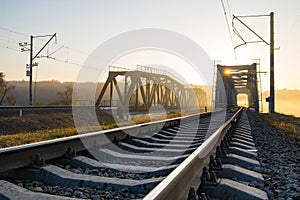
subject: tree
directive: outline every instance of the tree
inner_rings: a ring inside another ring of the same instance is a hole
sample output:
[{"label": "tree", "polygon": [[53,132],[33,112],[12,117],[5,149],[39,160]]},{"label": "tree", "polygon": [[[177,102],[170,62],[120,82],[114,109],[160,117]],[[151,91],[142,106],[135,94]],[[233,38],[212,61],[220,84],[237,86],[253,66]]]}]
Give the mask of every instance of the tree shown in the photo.
[{"label": "tree", "polygon": [[15,86],[10,85],[8,82],[6,82],[4,78],[5,78],[5,74],[2,72],[0,72],[0,104],[1,106],[3,102],[5,98],[5,97],[9,92],[10,91],[16,88],[15,87]]},{"label": "tree", "polygon": [[6,98],[9,104],[9,105],[14,106],[16,103],[16,97],[13,95],[11,95]]},{"label": "tree", "polygon": [[73,102],[72,101],[73,85],[72,84],[68,84],[67,86],[66,84],[64,91],[58,91],[57,94],[56,94],[59,99],[59,103],[65,105],[69,105]]}]

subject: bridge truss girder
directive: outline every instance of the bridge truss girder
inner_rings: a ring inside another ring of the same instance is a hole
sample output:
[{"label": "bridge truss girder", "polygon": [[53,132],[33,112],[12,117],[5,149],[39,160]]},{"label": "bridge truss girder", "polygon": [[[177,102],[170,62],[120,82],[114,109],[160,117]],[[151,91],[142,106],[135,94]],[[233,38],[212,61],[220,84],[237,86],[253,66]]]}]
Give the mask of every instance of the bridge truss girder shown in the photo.
[{"label": "bridge truss girder", "polygon": [[[250,108],[254,108],[257,111],[259,111],[259,103],[257,81],[257,68],[256,63],[249,65],[239,65],[233,66],[217,65],[217,75],[215,99],[215,108],[224,108],[224,106],[237,106],[237,94],[246,94],[248,97],[248,104]],[[230,70],[230,73],[227,71]],[[223,96],[222,94],[223,91]]]},{"label": "bridge truss girder", "polygon": [[[190,88],[185,88],[183,84],[166,75],[137,71],[110,71],[101,91],[96,101],[96,106],[106,106],[111,107],[115,106],[120,107],[128,106],[129,110],[134,111],[147,111],[152,105],[162,105],[166,111],[177,110],[186,108],[197,107],[198,101]],[[108,101],[103,98],[108,91],[109,93]],[[122,78],[122,81],[117,80]],[[110,102],[107,104],[104,102]]]}]

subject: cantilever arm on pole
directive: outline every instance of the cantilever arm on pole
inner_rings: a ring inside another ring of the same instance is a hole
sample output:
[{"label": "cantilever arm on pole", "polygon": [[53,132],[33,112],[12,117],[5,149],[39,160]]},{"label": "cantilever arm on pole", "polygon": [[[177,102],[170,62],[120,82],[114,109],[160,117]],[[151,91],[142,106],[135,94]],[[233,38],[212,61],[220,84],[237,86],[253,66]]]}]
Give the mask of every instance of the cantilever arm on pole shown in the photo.
[{"label": "cantilever arm on pole", "polygon": [[247,42],[246,42],[236,28],[235,29],[234,23],[232,20],[233,33],[237,35],[237,36],[244,42],[234,47],[234,50],[239,47],[245,45],[246,45]]},{"label": "cantilever arm on pole", "polygon": [[[236,16],[234,14],[233,17],[232,24],[233,22],[233,20],[236,19],[249,30],[256,36],[261,40],[259,41],[246,42],[235,28],[234,29],[234,31],[233,31],[244,43],[238,45],[233,48],[235,49],[239,47],[248,43],[254,43],[263,42],[268,45],[271,45],[258,34],[246,24]],[[245,17],[244,15],[243,17]],[[232,26],[234,27],[234,25]]]},{"label": "cantilever arm on pole", "polygon": [[50,42],[55,36],[56,38],[56,33],[52,35],[38,36],[35,37],[43,37],[52,36],[45,44],[39,51],[32,59],[33,60],[40,54],[38,53],[42,53],[41,52]]}]

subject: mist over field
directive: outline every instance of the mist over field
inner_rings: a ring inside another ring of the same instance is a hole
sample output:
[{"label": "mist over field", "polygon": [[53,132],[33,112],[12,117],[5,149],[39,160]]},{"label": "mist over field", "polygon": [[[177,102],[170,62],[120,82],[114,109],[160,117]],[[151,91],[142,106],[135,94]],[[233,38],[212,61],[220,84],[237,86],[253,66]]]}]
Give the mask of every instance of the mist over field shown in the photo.
[{"label": "mist over field", "polygon": [[[295,90],[284,89],[280,90],[275,90],[275,112],[289,115],[293,115],[297,117],[300,117],[300,104],[299,106],[300,100],[300,90]],[[262,95],[263,107],[263,112],[267,113],[268,111],[268,104],[265,99],[269,96],[269,91],[265,91]],[[245,95],[242,95],[238,96],[238,104],[242,106],[248,106],[247,103],[247,96]]]},{"label": "mist over field", "polygon": [[[36,98],[35,103],[39,105],[47,105],[55,103],[58,99],[56,92],[63,91],[67,85],[74,84],[70,82],[48,81],[44,81],[40,82],[36,82],[36,88],[33,82],[33,88],[36,92]],[[300,99],[300,90],[295,90],[284,89],[275,91],[276,97],[276,109],[275,107],[276,112],[285,114],[294,115],[300,118],[300,105],[299,107]],[[10,81],[9,84],[16,86],[15,90],[10,91],[10,94],[14,95],[17,101],[16,106],[24,106],[28,105],[28,81]],[[269,95],[268,90],[262,94],[263,98],[263,111],[268,113],[268,104],[264,101]],[[247,101],[245,96],[241,96],[237,99],[239,100],[239,105],[247,106]],[[83,89],[91,87],[92,83],[82,83]],[[102,82],[99,89],[100,89],[103,84]]]},{"label": "mist over field", "polygon": [[[300,90],[295,90],[283,89],[281,90],[276,90],[275,93],[275,110],[277,113],[281,113],[291,115],[293,115],[297,117],[300,117],[300,104],[299,106],[300,100]],[[264,92],[263,94],[264,106],[263,104],[264,112],[268,112],[268,105],[265,101],[265,97],[266,99],[269,95],[269,92]]]}]

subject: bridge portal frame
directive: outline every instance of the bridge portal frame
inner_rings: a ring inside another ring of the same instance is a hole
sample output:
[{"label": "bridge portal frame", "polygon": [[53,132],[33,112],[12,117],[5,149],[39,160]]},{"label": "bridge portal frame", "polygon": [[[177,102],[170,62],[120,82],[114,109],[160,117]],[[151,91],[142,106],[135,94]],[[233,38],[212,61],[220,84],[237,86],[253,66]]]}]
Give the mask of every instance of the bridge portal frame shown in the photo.
[{"label": "bridge portal frame", "polygon": [[215,108],[221,108],[233,106],[237,106],[237,94],[248,94],[248,104],[249,108],[252,108],[259,112],[259,103],[258,88],[257,67],[257,63],[254,63],[250,65],[239,65],[229,66],[217,64],[217,74],[215,86],[216,87],[215,92]]}]

